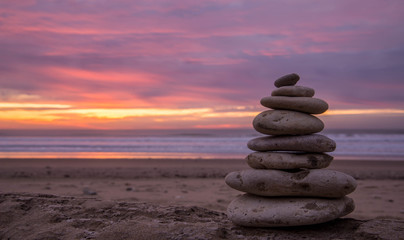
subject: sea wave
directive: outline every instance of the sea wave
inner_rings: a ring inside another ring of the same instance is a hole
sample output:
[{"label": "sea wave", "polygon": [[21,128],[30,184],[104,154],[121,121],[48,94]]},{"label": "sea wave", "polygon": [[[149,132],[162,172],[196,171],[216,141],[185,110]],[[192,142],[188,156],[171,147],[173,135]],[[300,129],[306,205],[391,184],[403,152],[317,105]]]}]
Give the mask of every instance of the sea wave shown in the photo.
[{"label": "sea wave", "polygon": [[[216,155],[221,158],[227,158],[231,156],[245,156],[251,152],[246,145],[249,140],[261,135],[249,129],[236,129],[214,130],[199,129],[195,130],[167,130],[99,131],[71,132],[63,131],[58,133],[50,131],[44,132],[31,132],[27,134],[0,131],[0,157],[16,157],[26,155],[22,153],[38,153],[32,155],[38,155],[42,153],[68,155],[72,156],[99,153],[110,156],[114,154],[122,156],[134,156],[155,155],[162,156],[167,155],[180,157],[185,156],[210,157]],[[323,134],[336,141],[337,149],[331,154],[335,156],[377,157],[404,158],[404,133],[397,131],[352,131],[343,130],[339,131],[325,131]]]}]

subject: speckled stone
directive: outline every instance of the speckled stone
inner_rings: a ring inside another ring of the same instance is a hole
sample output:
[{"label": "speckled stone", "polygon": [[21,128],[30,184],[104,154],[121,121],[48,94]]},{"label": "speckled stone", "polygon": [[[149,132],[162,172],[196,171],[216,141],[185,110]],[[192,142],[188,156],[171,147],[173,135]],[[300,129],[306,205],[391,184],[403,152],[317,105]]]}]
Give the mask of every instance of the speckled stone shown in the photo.
[{"label": "speckled stone", "polygon": [[328,104],[324,101],[320,99],[309,97],[297,97],[275,96],[269,96],[261,99],[261,104],[266,107],[274,109],[279,109],[290,110],[308,113],[313,114],[320,114],[325,112],[328,108]]},{"label": "speckled stone", "polygon": [[280,196],[317,197],[336,198],[342,197],[354,191],[357,185],[354,178],[344,173],[332,170],[324,169],[299,170],[295,172],[289,172],[280,170],[266,169],[246,169],[248,170],[237,171],[229,173],[225,179],[226,184],[232,188],[244,192],[261,196],[271,196],[275,197]]},{"label": "speckled stone", "polygon": [[246,157],[246,161],[251,168],[258,169],[292,169],[301,168],[316,169],[325,168],[329,166],[333,159],[333,157],[327,154],[303,153],[264,152],[263,152],[253,152]]},{"label": "speckled stone", "polygon": [[283,136],[272,136],[260,137],[252,139],[247,143],[248,148],[255,151],[259,151],[263,152],[268,151],[297,151],[317,153],[328,152],[334,151],[336,147],[336,143],[331,139],[323,135],[317,134],[313,134],[309,135]]},{"label": "speckled stone", "polygon": [[253,126],[255,130],[261,133],[271,135],[300,135],[316,133],[322,131],[324,127],[324,125],[322,121],[316,117],[305,113],[286,110],[268,110],[259,114],[254,118],[253,122]]},{"label": "speckled stone", "polygon": [[278,88],[284,86],[290,86],[295,85],[300,78],[300,76],[298,74],[294,73],[290,74],[288,74],[281,77],[276,80],[275,79],[274,85]]},{"label": "speckled stone", "polygon": [[298,97],[313,97],[315,93],[315,90],[311,88],[302,86],[285,86],[276,89],[272,91],[271,95],[274,96],[279,96]]},{"label": "speckled stone", "polygon": [[272,198],[262,197],[247,194],[239,196],[230,203],[227,209],[227,215],[232,222],[237,225],[249,227],[277,227],[298,226],[316,224],[327,222],[346,215],[352,212],[355,207],[353,200],[347,197],[335,199],[309,198]]}]

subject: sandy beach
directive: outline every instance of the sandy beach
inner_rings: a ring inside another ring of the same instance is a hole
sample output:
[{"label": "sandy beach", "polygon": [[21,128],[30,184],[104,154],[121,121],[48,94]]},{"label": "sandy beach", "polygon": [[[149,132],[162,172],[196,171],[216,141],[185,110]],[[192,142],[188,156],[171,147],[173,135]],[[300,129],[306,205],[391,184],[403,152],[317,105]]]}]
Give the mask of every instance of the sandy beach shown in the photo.
[{"label": "sandy beach", "polygon": [[[404,161],[352,160],[334,160],[329,168],[347,173],[355,177],[359,183],[355,192],[349,195],[355,202],[356,210],[342,219],[321,225],[321,229],[330,228],[337,236],[315,227],[302,227],[291,230],[247,229],[235,226],[227,220],[225,213],[227,204],[241,193],[228,187],[224,182],[224,177],[228,172],[249,168],[243,159],[0,159],[0,239],[114,239],[107,236],[114,236],[120,239],[251,239],[255,236],[266,236],[270,233],[276,236],[289,236],[291,240],[296,232],[310,237],[331,239],[339,236],[342,240],[353,236],[357,239],[374,234],[381,239],[387,239],[404,231]],[[345,230],[338,233],[341,223]],[[382,238],[386,232],[391,235],[386,238]],[[168,234],[162,235],[160,231],[164,230]],[[373,226],[366,229],[366,224]],[[117,230],[121,235],[116,235]]]}]

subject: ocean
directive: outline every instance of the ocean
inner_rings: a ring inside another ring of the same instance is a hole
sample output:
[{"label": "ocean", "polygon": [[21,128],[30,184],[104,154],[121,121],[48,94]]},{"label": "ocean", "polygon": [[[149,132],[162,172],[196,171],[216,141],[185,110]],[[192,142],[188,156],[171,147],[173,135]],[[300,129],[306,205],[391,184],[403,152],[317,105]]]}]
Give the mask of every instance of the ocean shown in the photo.
[{"label": "ocean", "polygon": [[[226,159],[243,158],[251,152],[246,145],[249,140],[256,137],[263,136],[252,129],[180,129],[178,130],[0,130],[0,158],[122,158],[167,158],[200,159],[217,158]],[[336,141],[337,149],[331,153],[337,159],[349,159],[404,160],[404,130],[326,130],[320,133]]]}]

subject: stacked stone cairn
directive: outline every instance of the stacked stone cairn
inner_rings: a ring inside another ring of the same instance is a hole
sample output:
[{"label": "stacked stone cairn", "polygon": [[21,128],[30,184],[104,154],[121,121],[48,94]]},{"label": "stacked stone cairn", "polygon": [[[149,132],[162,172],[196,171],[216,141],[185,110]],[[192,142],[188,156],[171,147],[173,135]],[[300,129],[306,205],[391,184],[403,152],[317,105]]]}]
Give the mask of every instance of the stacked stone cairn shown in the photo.
[{"label": "stacked stone cairn", "polygon": [[251,169],[228,173],[224,181],[232,188],[247,193],[237,197],[228,205],[227,214],[231,221],[237,225],[256,227],[281,227],[317,224],[327,222],[346,215],[354,210],[353,200],[345,196],[355,190],[356,182],[354,178],[344,173],[326,169],[334,158],[324,152],[333,152],[337,146],[333,140],[317,133],[323,130],[324,126],[323,122],[311,114],[320,114],[328,110],[328,105],[324,100],[313,98],[315,90],[311,88],[295,85],[300,78],[296,73],[283,76],[274,82],[276,88],[270,96],[261,99],[261,104],[266,107],[274,109],[265,111],[257,115],[253,121],[254,130],[269,136],[260,137],[250,140],[247,145],[250,149],[256,151],[245,157]]}]

